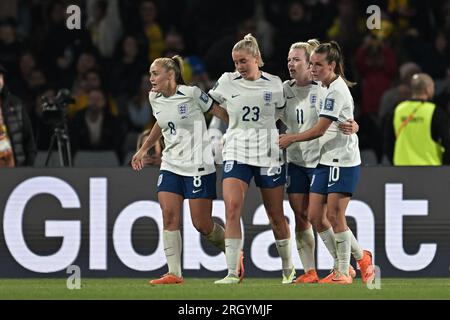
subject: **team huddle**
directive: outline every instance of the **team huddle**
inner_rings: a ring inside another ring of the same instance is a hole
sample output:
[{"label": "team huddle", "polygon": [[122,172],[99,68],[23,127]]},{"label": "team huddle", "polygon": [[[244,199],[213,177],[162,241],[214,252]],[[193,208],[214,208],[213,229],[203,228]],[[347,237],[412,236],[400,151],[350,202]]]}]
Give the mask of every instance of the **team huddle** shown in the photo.
[{"label": "team huddle", "polygon": [[[233,46],[232,55],[236,71],[224,73],[207,95],[197,87],[185,85],[182,76],[182,58],[157,58],[150,67],[150,80],[152,87],[149,97],[156,121],[147,139],[131,160],[133,169],[140,170],[144,165],[143,159],[149,149],[163,136],[165,144],[157,186],[158,198],[163,216],[163,241],[169,272],[150,284],[182,284],[180,219],[184,200],[188,198],[193,226],[224,254],[229,274],[215,284],[238,284],[244,277],[244,255],[240,221],[246,193],[253,177],[259,190],[275,237],[277,250],[282,262],[282,283],[324,283],[351,284],[356,273],[350,263],[351,254],[357,260],[363,282],[372,281],[375,276],[371,253],[361,248],[346,222],[345,211],[358,182],[361,163],[357,135],[358,125],[353,120],[354,102],[348,87],[354,85],[344,77],[342,52],[337,42],[323,43],[313,40],[291,44],[287,61],[291,80],[282,83],[280,78],[260,70],[263,64],[258,44],[254,36],[248,35]],[[216,174],[211,142],[204,134],[207,130],[204,113],[209,113],[228,125],[223,141],[223,165],[222,180],[225,209],[225,228],[212,220],[212,200],[216,198]],[[305,272],[297,278],[291,255],[291,235],[283,210],[284,189],[285,185],[291,207],[295,214],[295,239],[299,255]],[[334,266],[329,275],[322,279],[317,276],[315,258],[315,239],[313,227],[334,259]],[[276,123],[279,119],[287,128],[286,133],[279,135]]]}]

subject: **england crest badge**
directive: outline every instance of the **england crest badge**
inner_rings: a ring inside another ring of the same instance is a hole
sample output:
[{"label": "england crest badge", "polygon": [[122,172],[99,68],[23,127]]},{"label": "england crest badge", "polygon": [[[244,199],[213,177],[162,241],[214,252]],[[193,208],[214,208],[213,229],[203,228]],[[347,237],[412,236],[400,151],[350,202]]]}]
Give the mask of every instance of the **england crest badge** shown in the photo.
[{"label": "england crest badge", "polygon": [[264,91],[263,94],[263,98],[266,103],[267,103],[271,102],[272,98],[272,92],[270,91]]},{"label": "england crest badge", "polygon": [[178,112],[181,117],[181,119],[184,119],[188,117],[188,108],[187,104],[183,103],[185,104],[182,104],[178,105]]},{"label": "england crest badge", "polygon": [[263,91],[263,99],[265,103],[265,106],[270,106],[270,103],[272,99],[272,92],[270,91]]}]

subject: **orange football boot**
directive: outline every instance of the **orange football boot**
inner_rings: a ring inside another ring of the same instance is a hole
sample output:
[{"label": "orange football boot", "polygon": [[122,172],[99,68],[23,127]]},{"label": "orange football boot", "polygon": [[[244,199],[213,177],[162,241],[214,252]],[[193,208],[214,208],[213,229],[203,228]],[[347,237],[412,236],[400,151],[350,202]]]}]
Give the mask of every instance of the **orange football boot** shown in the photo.
[{"label": "orange football boot", "polygon": [[328,275],[324,278],[319,280],[319,283],[329,283],[331,280],[335,275],[336,272],[333,268]]},{"label": "orange football boot", "polygon": [[319,282],[319,278],[315,269],[310,269],[304,274],[296,278],[293,283],[297,284],[304,283],[317,283]]},{"label": "orange football boot", "polygon": [[348,284],[352,284],[353,280],[353,279],[349,274],[349,276],[342,274],[336,273],[336,274],[331,280],[329,283],[334,284],[342,284],[346,285]]},{"label": "orange football boot", "polygon": [[[336,275],[337,272],[333,269],[332,269],[329,275],[328,275],[324,278],[320,280],[319,279],[319,283],[331,283],[332,278]],[[356,272],[352,265],[350,265],[349,268],[349,275],[352,279],[356,277]]]},{"label": "orange football boot", "polygon": [[184,281],[183,277],[179,277],[175,275],[168,273],[167,273],[160,278],[149,281],[150,284],[156,285],[175,284],[182,284]]}]

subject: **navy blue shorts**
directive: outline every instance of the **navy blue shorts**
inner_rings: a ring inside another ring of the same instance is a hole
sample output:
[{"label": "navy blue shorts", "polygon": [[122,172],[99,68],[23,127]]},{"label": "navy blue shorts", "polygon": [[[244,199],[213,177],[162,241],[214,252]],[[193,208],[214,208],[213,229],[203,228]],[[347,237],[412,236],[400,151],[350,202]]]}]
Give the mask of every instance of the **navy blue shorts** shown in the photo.
[{"label": "navy blue shorts", "polygon": [[325,194],[334,193],[346,193],[353,194],[356,188],[359,179],[360,173],[360,166],[348,167],[333,167],[319,164],[315,170],[313,176],[310,189],[311,193]]},{"label": "navy blue shorts", "polygon": [[182,176],[166,170],[160,170],[160,172],[157,184],[157,192],[162,192],[160,191],[175,193],[181,195],[185,199],[195,199],[199,198],[212,199],[216,199],[216,172],[207,175],[191,177],[192,176]]},{"label": "navy blue shorts", "polygon": [[286,167],[284,164],[280,167],[275,168],[263,167],[254,166],[245,164],[230,160],[231,161],[224,161],[223,166],[223,171],[222,180],[228,178],[236,178],[241,180],[249,184],[253,176],[254,177],[256,186],[262,188],[273,188],[285,184],[286,180]]},{"label": "navy blue shorts", "polygon": [[310,192],[310,186],[315,168],[308,168],[296,165],[292,163],[288,163],[287,177],[287,181],[286,185],[288,194],[293,193],[299,193],[306,194]]}]

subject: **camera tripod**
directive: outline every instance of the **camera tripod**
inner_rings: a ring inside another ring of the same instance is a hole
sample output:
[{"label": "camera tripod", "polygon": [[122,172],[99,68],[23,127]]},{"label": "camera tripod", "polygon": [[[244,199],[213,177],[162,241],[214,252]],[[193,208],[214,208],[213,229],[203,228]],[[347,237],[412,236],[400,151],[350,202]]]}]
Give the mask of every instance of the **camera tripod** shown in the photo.
[{"label": "camera tripod", "polygon": [[53,148],[54,144],[57,143],[59,158],[61,168],[62,167],[72,167],[72,161],[70,147],[70,141],[67,132],[66,128],[60,128],[56,127],[58,128],[54,128],[54,132],[51,137],[50,143],[45,163],[45,167],[48,167],[49,162]]}]

